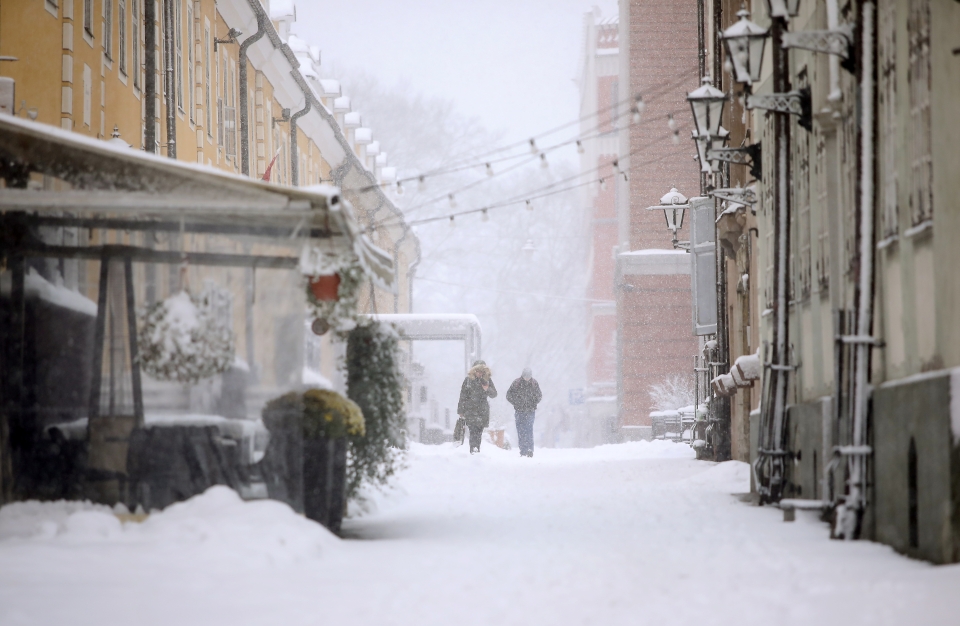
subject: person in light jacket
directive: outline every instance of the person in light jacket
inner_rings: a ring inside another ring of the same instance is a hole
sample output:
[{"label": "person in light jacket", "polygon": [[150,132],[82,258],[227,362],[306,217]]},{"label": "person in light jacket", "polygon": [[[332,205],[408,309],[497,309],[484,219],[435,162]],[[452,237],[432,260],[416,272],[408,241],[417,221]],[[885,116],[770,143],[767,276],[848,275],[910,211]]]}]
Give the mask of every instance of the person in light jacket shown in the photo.
[{"label": "person in light jacket", "polygon": [[515,407],[515,421],[518,434],[520,452],[521,456],[532,457],[534,447],[533,428],[536,408],[543,397],[537,381],[533,378],[531,369],[527,367],[522,371],[522,375],[513,382],[507,391],[506,400]]},{"label": "person in light jacket", "polygon": [[472,366],[462,384],[458,406],[458,415],[464,419],[469,430],[470,450],[471,454],[478,453],[480,447],[483,430],[489,425],[490,414],[488,398],[493,398],[497,397],[497,391],[492,379],[492,372],[483,360],[477,360]]}]

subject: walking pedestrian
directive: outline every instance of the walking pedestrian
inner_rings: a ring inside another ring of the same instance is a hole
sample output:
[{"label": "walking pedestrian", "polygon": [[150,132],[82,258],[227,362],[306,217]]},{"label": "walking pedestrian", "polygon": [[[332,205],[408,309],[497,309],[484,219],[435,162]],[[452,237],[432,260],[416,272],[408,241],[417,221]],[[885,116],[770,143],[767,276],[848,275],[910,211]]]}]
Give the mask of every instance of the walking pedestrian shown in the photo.
[{"label": "walking pedestrian", "polygon": [[497,391],[492,379],[492,372],[483,360],[477,360],[472,366],[462,384],[458,406],[458,416],[464,419],[469,430],[470,450],[471,454],[479,452],[483,430],[489,425],[489,403],[488,399],[497,397]]},{"label": "walking pedestrian", "polygon": [[507,401],[515,407],[515,421],[518,434],[520,452],[521,456],[532,457],[534,448],[533,429],[536,408],[543,397],[537,381],[533,378],[531,369],[527,367],[522,372],[522,376],[513,381],[506,394]]}]

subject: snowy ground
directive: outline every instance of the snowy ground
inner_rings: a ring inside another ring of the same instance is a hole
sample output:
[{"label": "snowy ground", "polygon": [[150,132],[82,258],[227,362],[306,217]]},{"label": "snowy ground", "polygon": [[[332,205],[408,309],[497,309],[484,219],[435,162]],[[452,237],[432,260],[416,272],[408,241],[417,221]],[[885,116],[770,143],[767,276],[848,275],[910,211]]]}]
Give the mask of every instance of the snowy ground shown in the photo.
[{"label": "snowy ground", "polygon": [[154,515],[142,524],[118,522],[108,511],[76,506],[21,504],[0,509],[0,624],[277,625],[320,624],[403,625],[676,624],[956,624],[960,600],[960,566],[935,567],[898,556],[886,547],[866,542],[828,541],[826,527],[801,511],[795,524],[783,523],[779,510],[749,506],[729,494],[748,490],[747,467],[738,463],[715,465],[692,460],[689,448],[664,441],[575,450],[538,450],[532,460],[486,445],[480,456],[469,457],[464,448],[416,446],[396,490],[378,501],[377,511],[347,523],[343,541],[273,502],[243,503],[223,487]]}]

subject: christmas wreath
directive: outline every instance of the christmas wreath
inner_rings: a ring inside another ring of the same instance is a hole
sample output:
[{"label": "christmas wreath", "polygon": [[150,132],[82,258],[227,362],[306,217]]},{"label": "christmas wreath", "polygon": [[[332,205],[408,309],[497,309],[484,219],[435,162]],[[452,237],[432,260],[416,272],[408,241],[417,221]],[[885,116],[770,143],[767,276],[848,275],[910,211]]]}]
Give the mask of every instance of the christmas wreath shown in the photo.
[{"label": "christmas wreath", "polygon": [[207,289],[198,298],[184,290],[148,307],[141,313],[138,336],[139,362],[144,372],[153,378],[192,384],[225,371],[234,363],[235,339],[228,320],[221,319],[216,310],[217,292]]}]

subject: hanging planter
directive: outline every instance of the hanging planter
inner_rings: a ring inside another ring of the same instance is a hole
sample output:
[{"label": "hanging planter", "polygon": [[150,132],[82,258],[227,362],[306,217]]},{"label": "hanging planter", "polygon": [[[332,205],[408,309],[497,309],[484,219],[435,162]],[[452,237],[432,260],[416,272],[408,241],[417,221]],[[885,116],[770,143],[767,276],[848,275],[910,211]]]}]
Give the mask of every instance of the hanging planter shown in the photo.
[{"label": "hanging planter", "polygon": [[339,296],[339,288],[341,281],[339,274],[334,273],[330,275],[322,275],[310,279],[310,289],[313,296],[317,301],[326,302],[336,301]]},{"label": "hanging planter", "polygon": [[199,297],[183,291],[144,309],[139,316],[138,341],[139,363],[145,373],[155,379],[191,384],[226,371],[234,361],[234,335],[230,327],[230,321],[219,317],[215,306],[218,294],[215,290],[207,289]]},{"label": "hanging planter", "polygon": [[307,302],[315,319],[322,320],[326,327],[345,332],[355,327],[358,316],[358,296],[365,274],[353,250],[349,249],[329,251],[307,246],[302,250],[300,261],[300,270],[306,280],[306,288]]}]

